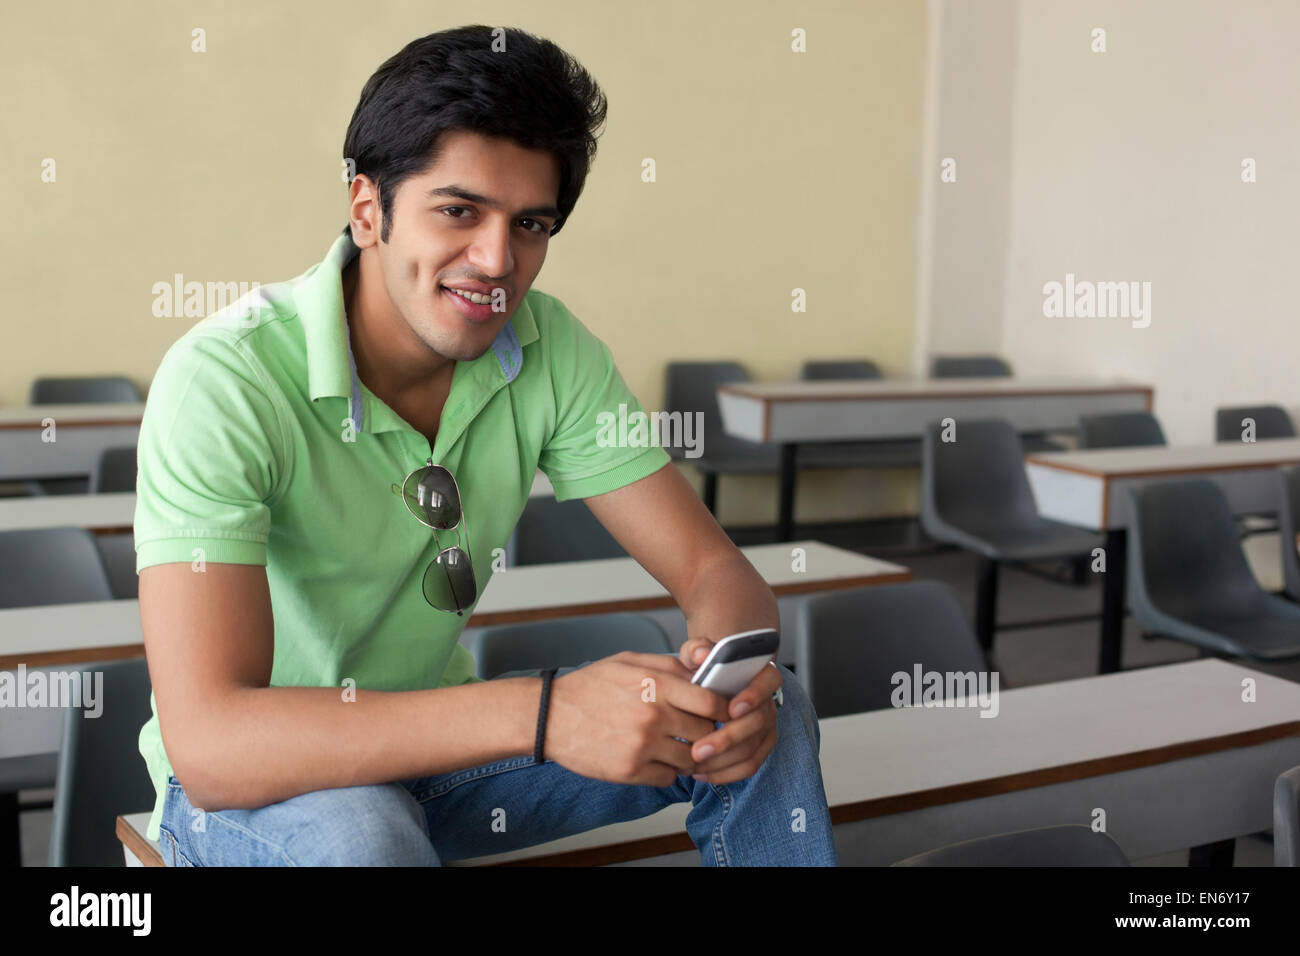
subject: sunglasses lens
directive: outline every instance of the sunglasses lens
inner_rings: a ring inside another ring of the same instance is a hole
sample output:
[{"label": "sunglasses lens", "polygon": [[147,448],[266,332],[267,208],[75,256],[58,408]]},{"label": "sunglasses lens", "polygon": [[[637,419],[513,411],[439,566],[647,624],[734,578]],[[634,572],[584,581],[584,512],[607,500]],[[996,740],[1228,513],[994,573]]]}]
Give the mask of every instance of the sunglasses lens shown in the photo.
[{"label": "sunglasses lens", "polygon": [[472,565],[465,552],[457,547],[441,552],[429,566],[425,573],[423,581],[423,592],[427,601],[436,608],[449,611],[461,611],[473,604],[477,596],[476,583]]},{"label": "sunglasses lens", "polygon": [[408,509],[418,520],[435,529],[444,530],[455,528],[461,519],[461,504],[454,480],[445,468],[436,465],[423,467],[409,475],[403,486],[402,495]]}]

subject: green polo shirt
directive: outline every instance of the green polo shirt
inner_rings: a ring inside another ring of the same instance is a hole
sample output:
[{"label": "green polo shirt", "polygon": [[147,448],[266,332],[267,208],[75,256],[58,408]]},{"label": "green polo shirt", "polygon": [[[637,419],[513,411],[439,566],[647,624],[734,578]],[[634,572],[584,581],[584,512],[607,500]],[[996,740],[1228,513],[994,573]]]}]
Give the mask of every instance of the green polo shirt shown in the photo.
[{"label": "green polo shirt", "polygon": [[[474,660],[457,641],[468,617],[435,610],[422,597],[421,577],[437,551],[433,533],[412,516],[390,486],[430,458],[453,471],[462,496],[469,548],[480,592],[492,584],[493,551],[505,548],[539,468],[549,477],[558,500],[600,495],[646,477],[670,461],[660,447],[610,447],[597,440],[597,414],[640,409],[606,347],[555,297],[530,289],[489,350],[473,361],[457,363],[433,446],[356,377],[343,308],[341,272],[360,252],[345,230],[323,261],[291,281],[256,288],[237,303],[197,323],[168,350],[153,381],[139,435],[138,499],[134,525],[138,569],[171,562],[265,565],[274,615],[272,686],[328,686],[389,691],[436,688],[474,681]],[[155,701],[153,715],[140,731],[139,744],[158,795],[147,834],[156,840],[171,766],[162,743]],[[455,533],[438,533],[446,548]]]}]

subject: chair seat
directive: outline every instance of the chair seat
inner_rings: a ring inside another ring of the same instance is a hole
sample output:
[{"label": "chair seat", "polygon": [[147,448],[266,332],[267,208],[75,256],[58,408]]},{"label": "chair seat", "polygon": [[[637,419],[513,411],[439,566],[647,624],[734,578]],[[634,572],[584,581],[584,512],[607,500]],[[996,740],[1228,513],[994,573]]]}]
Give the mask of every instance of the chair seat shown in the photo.
[{"label": "chair seat", "polygon": [[919,467],[921,460],[921,445],[919,440],[903,439],[836,443],[820,443],[799,446],[796,459],[799,467],[818,468],[834,468]]},{"label": "chair seat", "polygon": [[1046,519],[1035,521],[978,526],[958,526],[951,524],[933,527],[931,522],[926,523],[925,531],[932,537],[971,550],[998,561],[1031,561],[1084,555],[1105,544],[1100,535]]},{"label": "chair seat", "polygon": [[4,758],[0,758],[0,792],[11,793],[26,789],[42,789],[55,786],[58,762],[58,753],[47,753]]},{"label": "chair seat", "polygon": [[1300,608],[1288,601],[1264,594],[1253,608],[1227,609],[1177,609],[1167,613],[1160,611],[1140,614],[1135,607],[1135,614],[1140,624],[1148,629],[1204,647],[1212,651],[1236,657],[1248,657],[1264,661],[1276,661],[1300,657]]}]

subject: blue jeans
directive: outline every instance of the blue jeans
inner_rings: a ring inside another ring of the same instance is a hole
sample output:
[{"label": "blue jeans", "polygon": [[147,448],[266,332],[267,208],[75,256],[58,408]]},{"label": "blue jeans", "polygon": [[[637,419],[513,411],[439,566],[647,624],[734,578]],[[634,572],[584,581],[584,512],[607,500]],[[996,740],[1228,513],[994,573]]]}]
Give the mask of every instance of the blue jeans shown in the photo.
[{"label": "blue jeans", "polygon": [[692,801],[686,827],[706,866],[799,865],[835,866],[836,856],[818,757],[821,732],[810,700],[791,672],[782,667],[784,705],[778,712],[778,742],[752,777],[723,785],[704,783],[682,774],[669,787],[612,783],[583,777],[550,760],[536,766],[528,754],[473,768],[393,783],[315,791],[257,809],[195,811],[175,777],[169,779],[161,827],[162,856],[170,866],[327,865],[430,866],[527,847],[613,823],[645,817],[672,803]]}]

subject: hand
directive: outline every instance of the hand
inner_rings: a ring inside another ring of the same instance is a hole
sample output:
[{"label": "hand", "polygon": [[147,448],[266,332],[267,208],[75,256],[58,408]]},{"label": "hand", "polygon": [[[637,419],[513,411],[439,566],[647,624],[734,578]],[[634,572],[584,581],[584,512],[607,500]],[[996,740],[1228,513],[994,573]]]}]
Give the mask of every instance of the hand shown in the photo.
[{"label": "hand", "polygon": [[[723,784],[748,778],[760,767],[775,746],[777,739],[777,709],[772,697],[783,682],[779,668],[766,665],[749,685],[731,699],[727,706],[730,722],[706,736],[695,740],[690,753],[700,766],[691,774],[694,778],[708,783]],[[683,644],[678,656],[692,675],[707,656],[714,643],[706,638],[692,638]]]},{"label": "hand", "polygon": [[672,785],[679,774],[692,774],[697,768],[690,745],[674,738],[697,741],[715,733],[714,723],[728,721],[727,701],[715,692],[690,684],[691,671],[672,656],[622,651],[553,680],[543,753],[575,773],[601,780],[663,787]]}]

